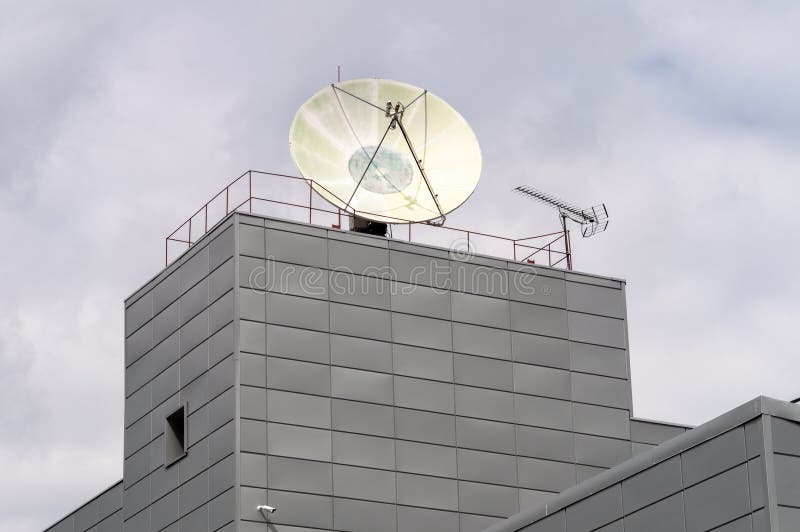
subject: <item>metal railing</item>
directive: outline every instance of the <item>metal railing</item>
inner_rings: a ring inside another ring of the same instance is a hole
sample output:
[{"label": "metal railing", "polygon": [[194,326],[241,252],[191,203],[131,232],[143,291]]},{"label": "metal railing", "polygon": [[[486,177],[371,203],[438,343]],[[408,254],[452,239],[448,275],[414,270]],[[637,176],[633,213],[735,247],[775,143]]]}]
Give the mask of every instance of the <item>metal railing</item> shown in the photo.
[{"label": "metal railing", "polygon": [[[343,222],[349,222],[350,213],[369,217],[369,212],[338,209],[314,192],[315,186],[334,197],[338,197],[315,180],[290,175],[251,170],[247,170],[214,196],[165,238],[165,265],[167,265],[199,240],[216,224],[232,212],[251,213],[329,226],[336,229],[345,229]],[[388,224],[391,239],[447,247],[460,254],[470,254],[479,250],[483,254],[496,256],[517,261],[572,269],[572,257],[568,230],[517,239],[449,226],[439,226],[398,219]]]}]

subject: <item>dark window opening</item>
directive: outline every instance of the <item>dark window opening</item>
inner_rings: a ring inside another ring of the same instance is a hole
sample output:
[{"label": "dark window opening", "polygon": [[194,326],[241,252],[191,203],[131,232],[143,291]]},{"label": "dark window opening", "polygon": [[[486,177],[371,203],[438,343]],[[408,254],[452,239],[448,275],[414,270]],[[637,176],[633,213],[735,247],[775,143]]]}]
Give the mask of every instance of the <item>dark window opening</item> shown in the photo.
[{"label": "dark window opening", "polygon": [[187,403],[180,407],[168,415],[165,420],[165,467],[168,467],[187,455]]}]

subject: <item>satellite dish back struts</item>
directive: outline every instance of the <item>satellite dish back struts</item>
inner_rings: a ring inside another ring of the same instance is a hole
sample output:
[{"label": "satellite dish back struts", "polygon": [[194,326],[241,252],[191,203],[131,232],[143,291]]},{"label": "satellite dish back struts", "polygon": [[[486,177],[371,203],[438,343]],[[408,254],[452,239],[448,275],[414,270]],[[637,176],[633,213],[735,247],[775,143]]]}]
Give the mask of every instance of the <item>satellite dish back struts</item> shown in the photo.
[{"label": "satellite dish back struts", "polygon": [[428,222],[442,224],[447,214],[465,202],[475,189],[481,173],[481,152],[474,133],[463,117],[443,100],[426,90],[396,81],[377,79],[356,79],[333,84],[319,91],[303,104],[297,112],[290,130],[290,149],[293,160],[304,177],[311,180],[316,192],[335,206],[360,217],[384,223]]}]

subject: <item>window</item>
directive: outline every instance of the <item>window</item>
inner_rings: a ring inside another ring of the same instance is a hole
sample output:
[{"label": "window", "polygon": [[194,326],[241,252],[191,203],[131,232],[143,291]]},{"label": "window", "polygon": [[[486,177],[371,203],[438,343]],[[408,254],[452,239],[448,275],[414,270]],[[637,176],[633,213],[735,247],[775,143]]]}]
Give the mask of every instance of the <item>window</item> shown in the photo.
[{"label": "window", "polygon": [[165,467],[169,467],[187,454],[187,418],[188,404],[184,403],[183,405],[165,417]]}]

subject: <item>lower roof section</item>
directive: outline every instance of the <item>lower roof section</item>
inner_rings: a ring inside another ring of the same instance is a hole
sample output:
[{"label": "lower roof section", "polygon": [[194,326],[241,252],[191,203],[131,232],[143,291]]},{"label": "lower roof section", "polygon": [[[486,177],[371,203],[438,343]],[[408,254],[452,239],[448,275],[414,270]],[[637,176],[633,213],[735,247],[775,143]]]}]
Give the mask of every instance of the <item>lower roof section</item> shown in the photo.
[{"label": "lower roof section", "polygon": [[800,455],[800,406],[764,397],[759,397],[694,429],[673,438],[615,467],[565,491],[544,504],[524,511],[488,528],[487,532],[620,532],[643,531],[696,532],[713,530],[731,532],[742,530],[757,532],[784,530],[800,530]]},{"label": "lower roof section", "polygon": [[98,532],[122,531],[123,481],[120,480],[48,528],[43,532],[70,532],[91,530]]}]

